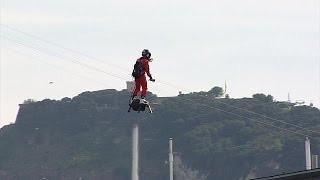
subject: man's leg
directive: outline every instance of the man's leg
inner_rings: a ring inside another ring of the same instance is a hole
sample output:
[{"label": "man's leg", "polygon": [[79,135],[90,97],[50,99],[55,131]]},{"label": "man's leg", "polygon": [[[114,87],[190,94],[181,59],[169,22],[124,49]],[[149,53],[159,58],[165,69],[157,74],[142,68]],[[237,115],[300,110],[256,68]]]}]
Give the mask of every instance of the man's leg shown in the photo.
[{"label": "man's leg", "polygon": [[141,78],[141,82],[142,90],[141,97],[143,100],[146,96],[147,92],[147,83],[146,76],[145,76]]},{"label": "man's leg", "polygon": [[134,99],[137,95],[139,92],[141,88],[141,84],[140,80],[141,78],[137,79],[135,81],[135,89],[134,90],[132,99]]}]

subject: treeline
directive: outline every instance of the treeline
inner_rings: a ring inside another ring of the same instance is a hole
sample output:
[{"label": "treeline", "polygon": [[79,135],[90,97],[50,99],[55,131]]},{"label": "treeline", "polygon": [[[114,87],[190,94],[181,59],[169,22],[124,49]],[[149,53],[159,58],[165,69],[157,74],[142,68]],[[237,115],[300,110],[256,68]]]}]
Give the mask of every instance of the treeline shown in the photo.
[{"label": "treeline", "polygon": [[155,112],[151,115],[147,112],[136,113],[136,112],[127,113],[128,103],[130,93],[125,90],[105,90],[93,92],[85,92],[73,98],[64,98],[58,101],[48,99],[41,101],[28,100],[21,107],[15,124],[3,127],[0,131],[0,179],[38,179],[42,178],[51,179],[108,179],[112,180],[125,179],[130,179],[131,169],[131,128],[134,123],[138,123],[140,127],[140,179],[147,179],[160,180],[168,177],[168,137],[174,137],[174,145],[175,157],[183,161],[175,165],[178,180],[196,175],[200,179],[215,179],[226,180],[271,175],[300,170],[304,170],[304,135],[310,136],[312,144],[312,150],[315,155],[319,151],[319,134],[308,130],[318,131],[320,127],[320,112],[317,108],[306,106],[298,106],[284,102],[276,102],[271,95],[255,94],[251,98],[233,99],[223,94],[222,88],[215,87],[208,91],[190,93],[168,98],[158,97],[151,93],[147,94]]}]

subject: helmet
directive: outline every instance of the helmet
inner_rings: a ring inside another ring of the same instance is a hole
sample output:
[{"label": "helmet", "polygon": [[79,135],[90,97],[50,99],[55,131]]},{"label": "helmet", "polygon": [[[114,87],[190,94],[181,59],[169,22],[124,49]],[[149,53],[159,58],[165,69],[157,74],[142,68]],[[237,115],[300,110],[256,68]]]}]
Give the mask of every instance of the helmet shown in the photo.
[{"label": "helmet", "polygon": [[151,55],[150,51],[148,49],[144,49],[142,52],[142,57],[146,57],[146,58],[150,59]]}]

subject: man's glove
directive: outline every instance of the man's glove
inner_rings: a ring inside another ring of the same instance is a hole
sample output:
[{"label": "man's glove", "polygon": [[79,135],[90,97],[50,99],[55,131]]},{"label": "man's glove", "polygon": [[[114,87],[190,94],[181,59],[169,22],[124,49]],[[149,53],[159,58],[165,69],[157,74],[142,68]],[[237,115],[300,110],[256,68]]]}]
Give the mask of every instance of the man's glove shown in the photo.
[{"label": "man's glove", "polygon": [[149,80],[153,82],[155,82],[155,78],[154,80],[151,76]]}]

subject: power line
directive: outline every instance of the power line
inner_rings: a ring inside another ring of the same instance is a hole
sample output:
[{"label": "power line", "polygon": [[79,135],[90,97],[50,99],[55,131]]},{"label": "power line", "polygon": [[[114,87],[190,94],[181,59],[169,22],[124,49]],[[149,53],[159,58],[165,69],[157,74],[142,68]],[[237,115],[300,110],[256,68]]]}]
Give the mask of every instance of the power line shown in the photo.
[{"label": "power line", "polygon": [[[255,119],[245,116],[235,113],[224,110],[219,108],[202,103],[201,103],[197,101],[188,99],[189,98],[184,98],[180,96],[177,97],[183,100],[187,101],[193,104],[196,103],[200,105],[208,108],[217,110],[233,116],[239,117],[240,118],[245,119],[269,126],[273,127],[274,128],[282,130],[306,137],[310,137],[314,139],[316,139],[320,141],[320,138],[315,137],[307,134],[301,133],[300,132],[291,130],[286,128],[282,128],[278,126],[268,123]],[[303,130],[307,130],[310,131],[310,130],[297,126],[298,127]],[[312,131],[311,132],[319,134],[318,132]]]},{"label": "power line", "polygon": [[[59,47],[68,51],[70,51],[77,54],[94,60],[117,68],[121,70],[123,70],[127,72],[130,72],[130,70],[126,69],[114,64],[105,62],[106,61],[102,61],[92,56],[87,55],[78,51],[73,50],[69,48],[67,48],[56,43],[54,43],[44,39],[31,34],[17,29],[3,24],[0,24],[0,25],[12,30],[23,34],[36,39],[47,43],[55,46]],[[166,85],[173,87],[177,89],[182,89],[174,85],[167,83],[163,81],[157,81],[159,82]],[[241,109],[246,111],[249,112],[253,113],[257,115],[259,114],[255,112],[254,112],[244,109]],[[265,116],[266,115],[261,115],[264,116],[266,118],[270,119],[270,118]],[[236,107],[240,110],[241,108]],[[229,104],[224,104],[227,105]],[[187,91],[189,91],[188,89]],[[277,121],[279,121],[278,119]]]},{"label": "power line", "polygon": [[[21,44],[28,47],[42,52],[59,58],[59,59],[63,59],[74,63],[80,65],[81,65],[94,70],[97,71],[102,72],[108,75],[124,80],[126,80],[126,79],[119,76],[117,76],[102,70],[85,64],[78,61],[72,60],[74,59],[67,58],[56,53],[55,53],[43,48],[35,47],[32,46],[27,44],[20,41],[20,42],[11,38],[3,37],[4,38],[19,44]],[[262,116],[262,117],[266,118],[283,123],[287,125],[290,125],[297,128],[311,132],[319,134],[318,132],[307,129],[296,125],[279,120],[265,116],[255,112],[235,106],[219,101],[217,101],[217,102],[225,104],[225,105],[233,107],[237,109],[252,113],[256,115]],[[206,105],[205,104],[194,101],[195,102],[201,105],[213,108],[220,111],[233,115],[254,121],[259,122],[262,124],[268,125],[276,128],[280,128],[279,127],[260,121],[240,115],[236,113],[229,112],[215,107]],[[305,134],[297,133],[297,132],[286,129],[288,131],[294,132],[297,134],[304,135],[305,137]],[[166,84],[170,86],[168,83],[163,82],[161,83]],[[202,96],[203,97],[207,98],[208,97]],[[179,88],[177,87],[175,86],[175,88]],[[282,128],[280,129],[284,129],[286,128]],[[67,49],[67,50],[71,51],[68,49]]]},{"label": "power line", "polygon": [[23,31],[17,29],[3,24],[0,24],[0,25],[17,32],[24,34],[28,36],[36,39],[47,43],[61,48],[65,50],[70,51],[77,54],[88,58],[94,60],[108,65],[111,66],[115,67],[119,69],[127,72],[131,70],[126,69],[114,64],[104,61],[101,60],[92,56],[88,55],[72,49],[68,48],[67,48],[56,43],[51,42],[42,38],[38,37]]},{"label": "power line", "polygon": [[113,88],[110,85],[104,82],[97,81],[94,79],[89,78],[73,72],[66,69],[49,63],[43,60],[36,58],[30,56],[32,55],[29,55],[20,51],[14,49],[8,48],[10,50],[16,53],[18,53],[24,56],[29,57],[31,57],[28,59],[35,61],[45,64],[50,67],[56,69],[67,72],[75,76],[77,76],[83,79],[85,79],[89,81],[93,82],[100,85],[108,86],[109,88]]},{"label": "power line", "polygon": [[[308,129],[304,128],[300,126],[295,125],[291,123],[286,122],[282,120],[280,120],[266,116],[267,115],[263,115],[259,113],[257,113],[253,111],[248,110],[240,107],[223,102],[217,99],[215,99],[213,100],[205,96],[198,94],[197,96],[201,97],[205,99],[209,99],[208,100],[216,102],[227,106],[232,107],[236,109],[244,111],[252,114],[257,115],[264,118],[278,122],[288,125],[304,130],[312,132],[320,135],[320,132],[315,131]],[[166,84],[170,86],[172,85],[168,84]],[[174,87],[176,87],[175,85]]]},{"label": "power line", "polygon": [[66,57],[65,57],[61,55],[50,51],[44,48],[42,48],[34,47],[18,40],[14,40],[14,39],[3,36],[0,38],[3,38],[16,43],[23,45],[32,49],[34,49],[42,52],[49,55],[54,56],[62,60],[74,63],[75,64],[80,65],[87,68],[103,73],[109,76],[114,76],[112,77],[118,78],[124,80],[126,80],[126,78],[121,77],[117,75],[115,75],[100,69],[89,65],[87,65],[83,63],[73,59]]}]

